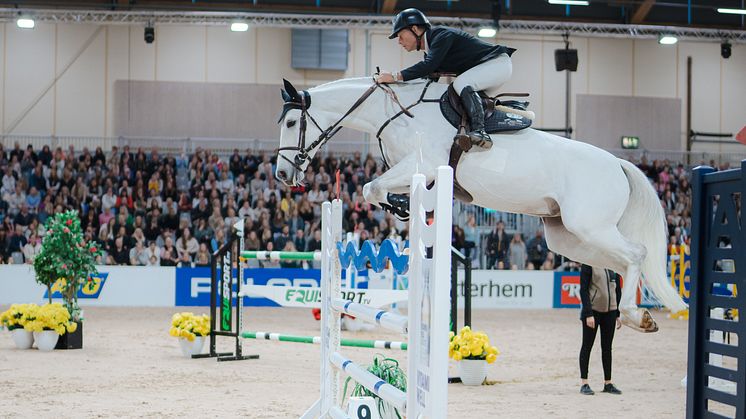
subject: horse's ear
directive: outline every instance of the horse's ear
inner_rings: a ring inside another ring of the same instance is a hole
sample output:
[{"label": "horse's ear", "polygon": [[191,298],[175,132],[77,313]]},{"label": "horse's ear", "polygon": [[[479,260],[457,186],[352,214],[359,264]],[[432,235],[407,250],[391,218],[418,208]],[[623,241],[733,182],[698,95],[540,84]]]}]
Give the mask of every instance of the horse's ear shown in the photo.
[{"label": "horse's ear", "polygon": [[294,86],[287,80],[283,79],[284,86],[285,90],[290,97],[295,100],[300,101],[300,98],[298,92]]},{"label": "horse's ear", "polygon": [[281,94],[284,102],[291,102],[292,100],[291,96],[283,89],[281,89]]}]

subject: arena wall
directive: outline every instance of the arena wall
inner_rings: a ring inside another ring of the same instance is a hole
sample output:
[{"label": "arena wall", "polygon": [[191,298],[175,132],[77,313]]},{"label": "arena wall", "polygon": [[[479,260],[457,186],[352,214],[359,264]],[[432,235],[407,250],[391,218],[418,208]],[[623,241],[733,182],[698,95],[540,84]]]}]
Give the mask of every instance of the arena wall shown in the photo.
[{"label": "arena wall", "polygon": [[[291,30],[283,28],[252,28],[243,33],[232,33],[224,26],[157,26],[155,43],[145,44],[140,26],[106,26],[41,23],[32,31],[18,29],[13,23],[1,24],[2,52],[0,59],[0,133],[69,136],[114,136],[118,134],[115,120],[116,82],[126,81],[209,83],[230,83],[278,86],[283,76],[297,85],[309,86],[344,77],[369,75],[377,66],[389,70],[397,70],[419,60],[419,54],[404,52],[381,31],[351,30],[347,72],[291,69]],[[693,57],[693,129],[705,132],[738,132],[746,119],[746,108],[740,105],[740,99],[746,96],[746,79],[742,76],[746,63],[746,45],[734,44],[732,57],[726,60],[719,57],[719,44],[683,41],[674,46],[661,46],[654,40],[615,39],[571,37],[572,47],[578,49],[580,65],[572,77],[573,98],[578,94],[669,98],[682,100],[681,141],[684,145],[686,81],[686,59]],[[554,71],[554,50],[564,46],[560,37],[502,34],[494,41],[515,47],[513,79],[505,86],[505,91],[526,91],[532,94],[532,107],[537,113],[536,127],[557,128],[564,126],[565,74]],[[265,135],[267,127],[243,134],[247,139]],[[643,145],[649,149],[657,149],[653,139]],[[571,114],[574,122],[577,114],[574,99]],[[197,101],[192,106],[205,106]]]}]

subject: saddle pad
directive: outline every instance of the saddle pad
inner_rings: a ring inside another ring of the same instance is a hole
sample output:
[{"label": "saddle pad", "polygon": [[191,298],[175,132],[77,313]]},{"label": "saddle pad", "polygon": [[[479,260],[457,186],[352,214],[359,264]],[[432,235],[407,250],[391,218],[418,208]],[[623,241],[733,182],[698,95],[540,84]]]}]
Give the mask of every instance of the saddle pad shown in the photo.
[{"label": "saddle pad", "polygon": [[[512,113],[508,113],[498,110],[494,110],[489,114],[486,113],[485,122],[485,130],[489,133],[495,133],[503,131],[513,131],[527,128],[531,126],[532,121],[520,115]],[[443,115],[454,128],[459,128],[461,117],[457,111],[451,105],[448,96],[448,90],[441,97],[439,102],[441,111]]]}]

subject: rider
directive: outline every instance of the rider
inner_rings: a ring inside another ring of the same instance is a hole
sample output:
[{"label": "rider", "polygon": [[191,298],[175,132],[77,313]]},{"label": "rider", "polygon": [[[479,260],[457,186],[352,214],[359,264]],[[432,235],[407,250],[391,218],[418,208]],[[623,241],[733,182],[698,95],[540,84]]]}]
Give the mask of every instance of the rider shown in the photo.
[{"label": "rider", "polygon": [[407,52],[425,50],[425,55],[422,61],[399,72],[392,73],[384,72],[379,74],[376,79],[378,83],[389,83],[397,81],[405,81],[425,77],[434,72],[451,73],[459,73],[452,85],[461,98],[471,123],[472,131],[468,133],[472,144],[487,149],[491,147],[492,141],[484,129],[484,112],[477,92],[485,89],[490,96],[511,77],[512,67],[511,56],[515,49],[499,45],[493,45],[483,41],[461,30],[442,26],[432,26],[426,16],[418,9],[410,8],[402,11],[395,17],[392,32],[388,39],[398,38],[399,43]]}]

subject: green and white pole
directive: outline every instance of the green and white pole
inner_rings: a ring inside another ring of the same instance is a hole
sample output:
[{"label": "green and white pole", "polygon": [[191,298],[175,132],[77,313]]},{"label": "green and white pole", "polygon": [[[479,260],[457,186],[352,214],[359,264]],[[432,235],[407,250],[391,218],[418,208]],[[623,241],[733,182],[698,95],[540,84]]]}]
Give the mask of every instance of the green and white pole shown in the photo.
[{"label": "green and white pole", "polygon": [[321,252],[300,252],[278,251],[243,251],[239,254],[242,260],[254,259],[268,261],[292,260],[311,261],[321,261]]},{"label": "green and white pole", "polygon": [[[266,340],[285,342],[305,343],[310,344],[320,344],[322,339],[318,336],[307,336],[291,335],[275,333],[261,332],[246,331],[241,333],[241,337],[249,339]],[[341,346],[365,348],[386,349],[407,350],[407,343],[405,342],[357,339],[341,339]]]}]

